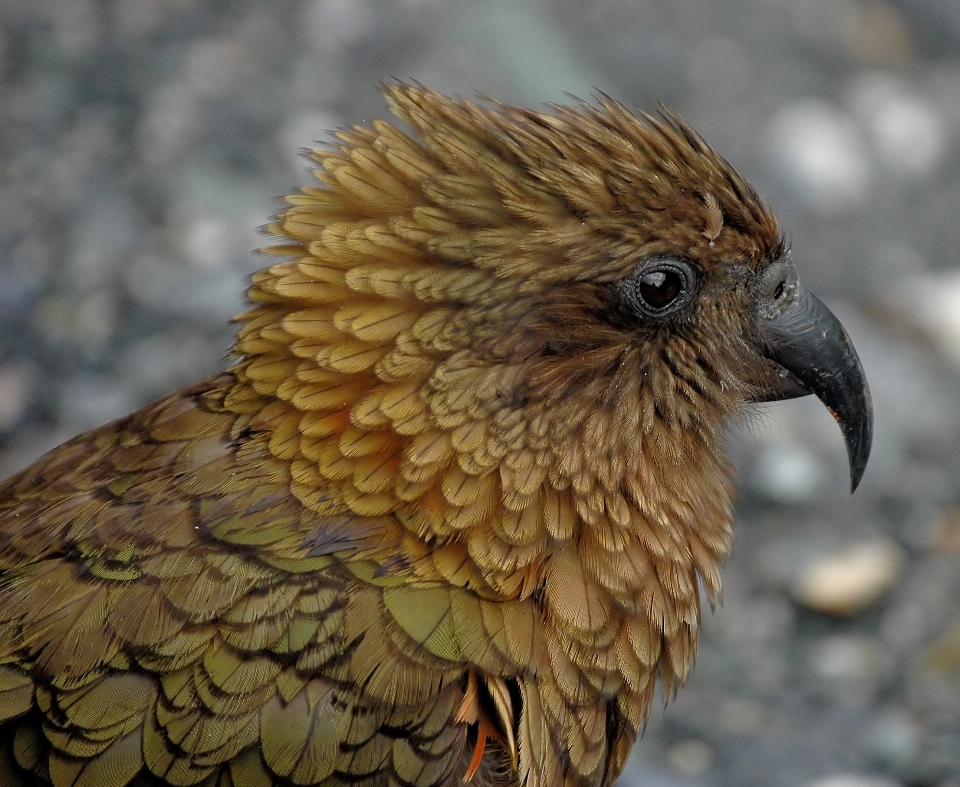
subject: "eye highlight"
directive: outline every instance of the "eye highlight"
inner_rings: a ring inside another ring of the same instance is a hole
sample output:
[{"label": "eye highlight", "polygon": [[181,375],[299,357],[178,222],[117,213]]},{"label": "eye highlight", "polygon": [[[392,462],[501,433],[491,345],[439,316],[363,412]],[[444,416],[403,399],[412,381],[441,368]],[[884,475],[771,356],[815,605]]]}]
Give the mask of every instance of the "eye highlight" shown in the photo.
[{"label": "eye highlight", "polygon": [[682,259],[664,258],[652,258],[641,264],[627,279],[622,282],[619,289],[626,304],[637,316],[651,318],[665,317],[682,309],[692,300],[698,281],[698,276],[692,264]]}]

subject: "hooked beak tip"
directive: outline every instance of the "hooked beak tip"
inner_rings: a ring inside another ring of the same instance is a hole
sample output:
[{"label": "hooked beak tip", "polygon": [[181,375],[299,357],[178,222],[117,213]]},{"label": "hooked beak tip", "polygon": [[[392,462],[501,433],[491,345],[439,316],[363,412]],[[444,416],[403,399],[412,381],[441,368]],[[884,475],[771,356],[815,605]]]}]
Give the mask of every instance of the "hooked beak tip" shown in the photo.
[{"label": "hooked beak tip", "polygon": [[794,302],[777,316],[761,321],[761,330],[768,344],[766,356],[790,374],[782,376],[783,382],[779,389],[772,393],[769,400],[794,397],[804,392],[816,395],[823,403],[839,425],[847,448],[852,492],[856,490],[863,477],[872,445],[873,419],[872,398],[861,363],[848,334],[838,319],[815,295],[800,287]]}]

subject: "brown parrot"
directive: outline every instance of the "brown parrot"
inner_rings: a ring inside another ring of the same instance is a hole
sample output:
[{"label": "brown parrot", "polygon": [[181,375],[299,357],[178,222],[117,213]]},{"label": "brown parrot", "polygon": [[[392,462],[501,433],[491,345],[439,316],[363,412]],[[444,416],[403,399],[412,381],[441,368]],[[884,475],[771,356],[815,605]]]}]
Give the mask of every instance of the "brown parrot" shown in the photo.
[{"label": "brown parrot", "polygon": [[775,217],[743,178],[678,117],[638,115],[610,99],[541,111],[448,98],[419,86],[393,84],[383,88],[392,112],[411,132],[382,121],[340,132],[335,146],[310,152],[318,184],[294,194],[269,228],[276,263],[254,275],[229,369],[58,447],[0,486],[0,781],[3,785],[267,787],[273,785],[600,787],[613,783],[646,719],[657,681],[669,692],[684,681],[696,646],[702,599],[720,594],[718,566],[731,547],[732,485],[724,432],[753,403],[815,393],[838,419],[847,444],[854,488],[863,473],[871,442],[871,401],[859,360],[840,322],[800,283]]}]

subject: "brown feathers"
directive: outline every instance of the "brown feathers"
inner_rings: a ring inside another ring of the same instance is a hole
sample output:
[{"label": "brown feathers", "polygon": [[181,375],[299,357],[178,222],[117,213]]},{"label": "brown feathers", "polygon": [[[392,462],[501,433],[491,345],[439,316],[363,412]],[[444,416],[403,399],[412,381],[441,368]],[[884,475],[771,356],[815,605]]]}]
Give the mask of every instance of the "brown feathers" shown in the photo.
[{"label": "brown feathers", "polygon": [[[784,252],[778,224],[743,179],[678,118],[638,116],[611,99],[543,112],[446,98],[424,88],[395,84],[383,88],[391,109],[416,138],[383,121],[340,132],[336,146],[311,152],[319,186],[299,191],[270,226],[274,264],[254,276],[230,371],[63,445],[0,488],[0,774],[4,783],[112,787],[133,784],[210,785],[501,785],[601,787],[613,783],[646,716],[658,676],[671,687],[683,681],[695,648],[702,586],[718,595],[717,566],[730,547],[731,487],[720,444],[726,421],[740,413],[752,390],[743,281]],[[615,287],[656,255],[682,255],[702,276],[691,311],[661,324],[627,316]]]}]

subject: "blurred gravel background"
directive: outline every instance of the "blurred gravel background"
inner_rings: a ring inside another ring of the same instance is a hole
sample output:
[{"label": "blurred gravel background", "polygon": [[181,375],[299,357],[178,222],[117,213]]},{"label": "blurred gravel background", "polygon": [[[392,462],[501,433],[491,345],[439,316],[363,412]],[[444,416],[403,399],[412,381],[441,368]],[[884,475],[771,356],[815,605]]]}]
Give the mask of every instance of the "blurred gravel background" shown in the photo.
[{"label": "blurred gravel background", "polygon": [[256,230],[279,205],[275,198],[308,179],[297,149],[326,137],[327,130],[385,114],[374,84],[391,76],[417,79],[440,90],[537,105],[599,90],[651,110],[661,101],[684,116],[753,181],[780,213],[804,280],[831,304],[852,333],[873,387],[877,415],[875,451],[860,492],[849,497],[842,441],[835,425],[816,400],[769,406],[751,431],[730,436],[743,480],[736,555],[725,570],[725,606],[707,620],[695,676],[665,712],[657,709],[621,783],[625,787],[875,787],[960,785],[960,240],[960,3],[952,0],[398,0],[231,0],[0,0],[0,473],[7,475],[64,439],[221,367],[232,336],[227,320],[241,309],[245,275],[258,267]]}]

